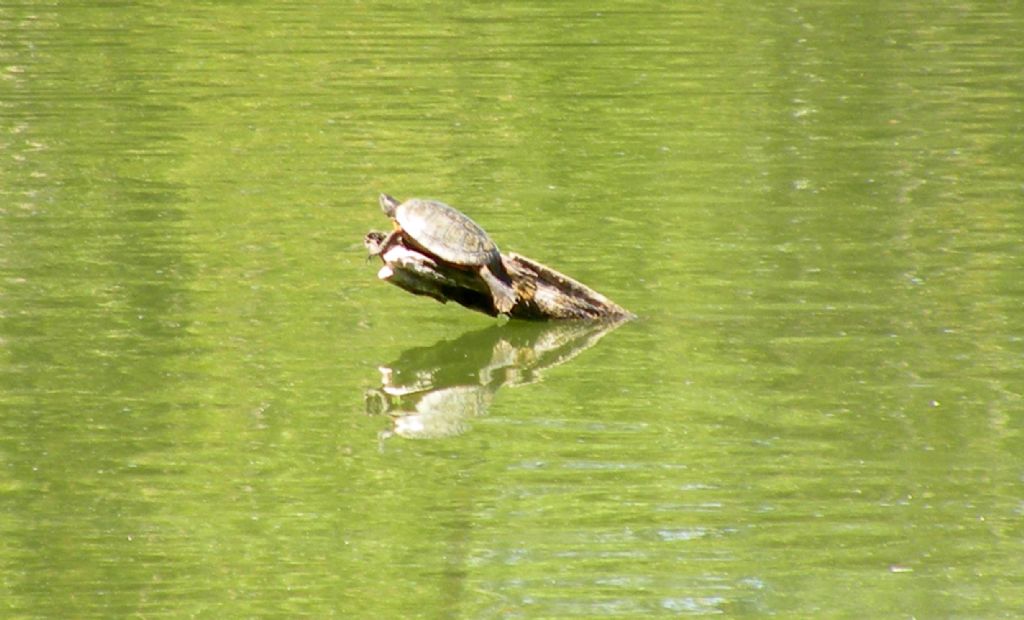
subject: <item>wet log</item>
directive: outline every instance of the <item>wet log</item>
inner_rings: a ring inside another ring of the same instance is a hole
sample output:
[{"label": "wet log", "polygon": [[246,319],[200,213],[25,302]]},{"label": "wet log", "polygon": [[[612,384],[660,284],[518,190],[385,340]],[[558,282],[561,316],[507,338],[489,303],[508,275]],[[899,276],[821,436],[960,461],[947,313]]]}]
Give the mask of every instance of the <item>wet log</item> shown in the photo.
[{"label": "wet log", "polygon": [[[371,255],[379,257],[383,264],[378,273],[379,278],[413,294],[430,297],[442,303],[453,301],[467,308],[493,316],[498,315],[489,287],[477,272],[448,263],[406,245],[401,238],[381,254],[381,245],[388,234],[378,231],[371,231],[364,237],[364,244]],[[507,314],[512,318],[532,320],[573,319],[630,319],[636,316],[589,287],[537,261],[515,253],[501,254],[502,262],[511,279],[517,295],[516,304]]]}]

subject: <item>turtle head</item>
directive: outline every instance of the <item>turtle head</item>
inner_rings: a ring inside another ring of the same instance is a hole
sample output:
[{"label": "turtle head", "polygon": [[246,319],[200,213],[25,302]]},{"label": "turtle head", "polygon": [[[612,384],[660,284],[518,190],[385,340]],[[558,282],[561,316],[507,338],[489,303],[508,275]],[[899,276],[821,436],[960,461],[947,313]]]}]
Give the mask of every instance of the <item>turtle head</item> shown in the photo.
[{"label": "turtle head", "polygon": [[392,196],[382,193],[379,197],[380,206],[385,214],[390,218],[394,218],[395,211],[400,203]]}]

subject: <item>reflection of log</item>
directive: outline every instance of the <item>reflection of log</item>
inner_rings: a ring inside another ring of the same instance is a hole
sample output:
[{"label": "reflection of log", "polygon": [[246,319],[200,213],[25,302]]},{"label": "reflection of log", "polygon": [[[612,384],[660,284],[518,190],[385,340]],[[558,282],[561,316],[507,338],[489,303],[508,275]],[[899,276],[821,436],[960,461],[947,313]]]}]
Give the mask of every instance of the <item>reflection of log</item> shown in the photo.
[{"label": "reflection of log", "polygon": [[[513,282],[517,295],[517,302],[508,315],[514,318],[534,320],[563,319],[613,319],[634,318],[633,314],[585,285],[538,262],[514,253],[502,254],[502,261]],[[478,273],[446,263],[408,246],[400,239],[382,254],[378,253],[386,234],[378,231],[370,231],[363,240],[371,254],[379,255],[384,264],[377,276],[413,294],[429,296],[443,303],[451,300],[471,309],[493,316],[497,315],[489,289]]]},{"label": "reflection of log", "polygon": [[396,359],[379,366],[380,386],[365,391],[365,407],[368,415],[386,415],[391,419],[393,430],[382,432],[382,437],[397,436],[420,439],[445,437],[465,433],[473,419],[485,415],[499,388],[524,386],[541,381],[548,370],[565,364],[595,345],[605,336],[623,324],[624,320],[524,322],[496,325],[463,334],[454,340],[443,340],[430,346],[406,349]]}]

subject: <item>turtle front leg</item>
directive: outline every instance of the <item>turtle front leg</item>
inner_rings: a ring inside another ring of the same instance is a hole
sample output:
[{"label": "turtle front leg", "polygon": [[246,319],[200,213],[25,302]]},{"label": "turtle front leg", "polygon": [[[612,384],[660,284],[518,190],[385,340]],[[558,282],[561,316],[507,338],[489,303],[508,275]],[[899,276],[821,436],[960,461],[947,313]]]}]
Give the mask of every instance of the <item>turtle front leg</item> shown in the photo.
[{"label": "turtle front leg", "polygon": [[401,232],[401,229],[397,227],[389,233],[377,245],[377,247],[370,252],[367,258],[369,260],[376,256],[381,256],[395,244]]}]

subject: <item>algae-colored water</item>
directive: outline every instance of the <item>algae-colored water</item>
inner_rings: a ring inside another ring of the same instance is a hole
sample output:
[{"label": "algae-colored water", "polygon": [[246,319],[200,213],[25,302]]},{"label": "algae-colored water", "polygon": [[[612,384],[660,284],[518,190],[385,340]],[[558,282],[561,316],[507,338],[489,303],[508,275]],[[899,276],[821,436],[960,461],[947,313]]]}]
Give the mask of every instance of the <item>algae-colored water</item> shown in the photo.
[{"label": "algae-colored water", "polygon": [[[704,615],[800,617],[1014,617],[1024,609],[1024,402],[1024,163],[1023,13],[1012,4],[967,3],[692,5],[658,2],[487,5],[430,3],[28,3],[0,7],[0,616],[16,618],[191,617],[524,618]],[[439,198],[472,215],[501,246],[563,270],[637,313],[641,319],[606,331],[507,323],[410,295],[377,280],[360,242],[365,231],[388,226],[375,201],[379,192]]]}]

